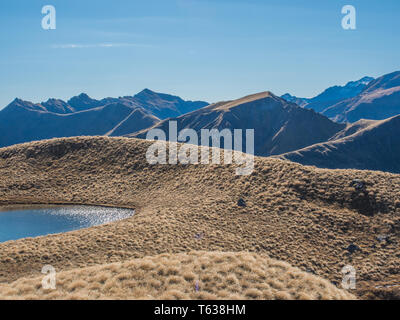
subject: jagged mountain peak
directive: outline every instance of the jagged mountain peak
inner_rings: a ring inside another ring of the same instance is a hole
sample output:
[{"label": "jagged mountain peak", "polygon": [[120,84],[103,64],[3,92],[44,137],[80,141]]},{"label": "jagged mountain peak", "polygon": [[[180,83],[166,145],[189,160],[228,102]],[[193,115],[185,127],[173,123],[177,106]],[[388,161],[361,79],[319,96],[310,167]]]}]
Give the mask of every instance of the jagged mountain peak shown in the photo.
[{"label": "jagged mountain peak", "polygon": [[169,101],[174,101],[183,102],[184,100],[178,96],[162,93],[156,92],[151,90],[147,88],[146,88],[141,91],[133,96],[133,98],[139,99],[143,101],[147,99],[153,99],[155,98],[164,100]]},{"label": "jagged mountain peak", "polygon": [[372,77],[366,76],[356,81],[350,81],[343,87],[349,87],[351,88],[356,87],[360,85],[367,85],[372,81],[375,79]]},{"label": "jagged mountain peak", "polygon": [[363,92],[371,92],[378,89],[386,89],[395,87],[400,86],[400,71],[396,71],[382,76],[370,82],[366,87]]},{"label": "jagged mountain peak", "polygon": [[298,104],[306,108],[315,110],[317,112],[322,112],[326,109],[344,100],[355,97],[358,95],[368,86],[370,82],[374,80],[373,78],[367,76],[355,81],[351,81],[347,83],[343,86],[338,85],[332,86],[328,88],[318,95],[312,98],[308,99],[301,98],[289,96],[283,97],[287,100],[293,100],[293,102]]},{"label": "jagged mountain peak", "polygon": [[68,104],[76,111],[82,111],[90,109],[97,107],[101,105],[101,102],[95,99],[90,98],[86,93],[82,93],[77,96],[75,96],[68,100]]},{"label": "jagged mountain peak", "polygon": [[135,95],[150,94],[156,94],[156,92],[151,90],[147,88],[144,89]]},{"label": "jagged mountain peak", "polygon": [[29,110],[44,111],[44,107],[43,107],[39,104],[35,104],[29,101],[27,101],[17,97],[8,105],[0,112],[5,113],[12,113],[15,109],[21,110],[26,109],[24,110]]},{"label": "jagged mountain peak", "polygon": [[17,105],[32,104],[32,102],[27,101],[17,97],[8,105]]},{"label": "jagged mountain peak", "polygon": [[355,122],[362,119],[382,120],[400,114],[400,70],[392,73],[382,76],[370,82],[357,96],[343,100],[329,107],[322,111],[323,114],[337,122]]}]

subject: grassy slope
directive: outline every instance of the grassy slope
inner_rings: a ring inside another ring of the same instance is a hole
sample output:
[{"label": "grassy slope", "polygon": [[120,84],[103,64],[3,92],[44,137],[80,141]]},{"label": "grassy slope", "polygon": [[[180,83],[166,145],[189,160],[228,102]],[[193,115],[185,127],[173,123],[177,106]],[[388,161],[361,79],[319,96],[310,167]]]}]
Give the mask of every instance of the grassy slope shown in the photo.
[{"label": "grassy slope", "polygon": [[21,279],[9,285],[0,285],[0,299],[19,299],[23,298],[34,299],[242,299],[356,299],[353,295],[337,288],[328,281],[292,267],[287,263],[275,260],[253,253],[229,253],[197,251],[188,253],[159,255],[110,264],[71,270],[57,274],[57,290],[48,290],[41,288],[42,277],[27,278]]},{"label": "grassy slope", "polygon": [[[0,244],[0,282],[10,282],[22,277],[39,276],[43,264],[51,264],[58,270],[68,271],[78,268],[123,261],[166,253],[182,253],[194,250],[239,252],[249,251],[286,261],[294,266],[323,277],[339,285],[342,278],[341,270],[344,265],[351,264],[357,269],[357,295],[363,297],[385,295],[390,298],[397,295],[395,287],[388,292],[374,287],[399,281],[399,267],[398,244],[400,229],[400,176],[381,172],[318,169],[276,159],[257,158],[254,173],[250,176],[235,176],[235,166],[211,165],[148,165],[144,155],[151,142],[135,139],[96,137],[82,137],[36,142],[0,149],[0,204],[29,203],[79,203],[102,204],[136,208],[136,215],[127,220],[68,233],[8,242]],[[355,178],[367,181],[367,195],[355,191],[349,184]],[[351,255],[345,249],[353,242],[362,249]],[[381,234],[388,234],[391,242],[383,244],[375,238]],[[247,207],[240,207],[236,204],[241,197],[246,201]],[[195,235],[200,233],[205,234],[201,240]]]}]

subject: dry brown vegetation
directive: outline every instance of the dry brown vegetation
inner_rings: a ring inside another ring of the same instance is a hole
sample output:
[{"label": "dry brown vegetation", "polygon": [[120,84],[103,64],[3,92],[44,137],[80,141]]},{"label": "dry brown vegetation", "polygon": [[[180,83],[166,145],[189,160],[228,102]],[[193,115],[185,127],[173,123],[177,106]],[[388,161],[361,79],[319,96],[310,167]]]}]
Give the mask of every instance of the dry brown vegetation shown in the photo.
[{"label": "dry brown vegetation", "polygon": [[[235,176],[235,165],[149,165],[144,156],[151,142],[127,138],[81,137],[36,142],[0,149],[0,205],[17,204],[46,203],[96,204],[136,208],[136,216],[126,220],[81,230],[31,239],[23,239],[0,244],[0,282],[9,284],[18,279],[39,277],[42,265],[51,264],[63,275],[78,273],[78,268],[82,268],[82,280],[89,283],[90,265],[102,269],[105,264],[115,263],[123,269],[127,263],[140,264],[140,260],[128,261],[134,259],[159,259],[149,257],[165,253],[172,261],[184,256],[175,254],[199,250],[210,251],[241,252],[246,251],[285,261],[302,270],[323,277],[339,287],[342,277],[341,268],[350,263],[357,271],[357,289],[351,292],[362,298],[399,298],[398,288],[391,286],[399,283],[400,187],[400,175],[379,172],[350,170],[327,170],[308,167],[282,160],[256,157],[254,173],[249,176]],[[350,184],[354,178],[366,181],[366,192],[356,191]],[[256,287],[254,283],[243,283],[239,296]],[[361,249],[351,254],[346,249],[352,243]],[[19,284],[36,280],[19,280],[10,286],[16,288]],[[389,240],[379,241],[376,236],[387,235]],[[238,199],[244,199],[246,206],[238,206]],[[146,289],[142,296],[157,294]],[[208,294],[220,297],[220,293],[209,290]],[[108,295],[99,289],[99,298]],[[28,297],[35,293],[26,287]],[[215,282],[227,285],[227,279]],[[134,299],[142,294],[131,292]],[[67,289],[59,295],[70,295]],[[10,289],[9,295],[15,295],[14,289]],[[189,289],[182,288],[183,295]]]},{"label": "dry brown vegetation", "polygon": [[42,288],[42,277],[24,278],[10,284],[0,286],[0,299],[157,299],[297,299],[356,299],[353,295],[337,288],[328,281],[292,267],[287,263],[275,260],[253,253],[235,253],[199,252],[165,254],[122,262],[78,269],[57,273],[57,289],[53,290]]}]

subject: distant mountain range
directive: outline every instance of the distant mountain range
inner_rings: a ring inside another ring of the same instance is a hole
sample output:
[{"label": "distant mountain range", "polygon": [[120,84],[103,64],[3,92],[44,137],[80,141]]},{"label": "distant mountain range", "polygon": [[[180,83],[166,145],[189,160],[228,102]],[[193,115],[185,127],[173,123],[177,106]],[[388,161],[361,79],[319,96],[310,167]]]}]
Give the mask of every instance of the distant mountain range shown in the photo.
[{"label": "distant mountain range", "polygon": [[310,99],[297,97],[287,94],[281,96],[286,100],[297,104],[302,107],[314,110],[321,113],[336,122],[348,122],[353,123],[361,119],[382,120],[400,114],[400,70],[383,76],[376,79],[369,77],[365,77],[357,81],[347,83],[345,86],[335,86],[327,89],[322,93],[315,97]]},{"label": "distant mountain range", "polygon": [[87,135],[101,135],[120,136],[147,128],[163,119],[180,115],[208,105],[208,103],[200,101],[185,101],[176,96],[158,93],[146,89],[133,96],[96,100],[83,93],[70,99],[66,102],[58,99],[50,99],[46,102],[35,104],[31,102],[16,99],[0,112],[0,147],[29,141],[60,137]]},{"label": "distant mountain range", "polygon": [[400,114],[400,72],[395,72],[381,77],[369,83],[359,95],[342,101],[324,110],[322,113],[336,122],[348,122],[352,123],[362,119],[382,120]]},{"label": "distant mountain range", "polygon": [[161,128],[168,134],[170,120],[177,121],[178,131],[189,127],[200,133],[200,129],[255,129],[255,154],[262,156],[278,156],[292,161],[329,168],[350,168],[382,170],[400,173],[400,122],[400,72],[395,72],[376,79],[368,77],[339,86],[329,88],[314,98],[308,99],[295,97],[288,94],[279,97],[267,91],[231,101],[224,101],[212,104],[202,101],[186,101],[176,96],[159,93],[146,89],[133,96],[96,100],[83,93],[68,100],[50,99],[45,102],[35,103],[16,99],[0,112],[0,147],[29,141],[61,137],[88,135],[100,135],[145,138],[148,131],[154,128]]},{"label": "distant mountain range", "polygon": [[301,98],[293,96],[288,93],[281,97],[288,101],[295,103],[302,107],[315,110],[317,112],[321,112],[327,108],[337,103],[346,99],[354,97],[361,93],[362,91],[374,78],[370,77],[365,77],[357,81],[353,81],[349,82],[344,86],[334,86],[327,89],[315,97],[313,98]]}]

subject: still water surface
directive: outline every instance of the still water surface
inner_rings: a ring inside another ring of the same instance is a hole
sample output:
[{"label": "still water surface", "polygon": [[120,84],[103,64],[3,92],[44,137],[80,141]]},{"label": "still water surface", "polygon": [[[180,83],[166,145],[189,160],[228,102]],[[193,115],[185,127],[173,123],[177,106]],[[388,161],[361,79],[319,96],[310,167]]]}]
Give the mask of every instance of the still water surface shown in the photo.
[{"label": "still water surface", "polygon": [[60,233],[90,227],[128,218],[134,215],[134,210],[128,209],[88,206],[27,206],[23,207],[0,207],[0,242],[19,239],[23,238],[40,236],[49,234]]}]

